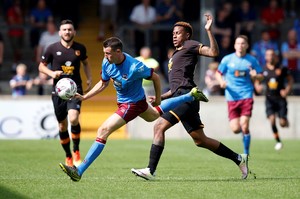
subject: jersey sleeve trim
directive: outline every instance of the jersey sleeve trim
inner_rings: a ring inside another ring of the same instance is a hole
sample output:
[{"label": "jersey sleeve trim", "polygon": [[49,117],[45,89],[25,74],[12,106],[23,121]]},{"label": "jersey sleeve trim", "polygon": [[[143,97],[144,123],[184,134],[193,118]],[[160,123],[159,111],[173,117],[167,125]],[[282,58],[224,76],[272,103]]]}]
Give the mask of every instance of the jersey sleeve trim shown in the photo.
[{"label": "jersey sleeve trim", "polygon": [[149,77],[147,78],[144,79],[150,80],[152,77],[154,70],[155,69],[151,68],[151,73]]}]

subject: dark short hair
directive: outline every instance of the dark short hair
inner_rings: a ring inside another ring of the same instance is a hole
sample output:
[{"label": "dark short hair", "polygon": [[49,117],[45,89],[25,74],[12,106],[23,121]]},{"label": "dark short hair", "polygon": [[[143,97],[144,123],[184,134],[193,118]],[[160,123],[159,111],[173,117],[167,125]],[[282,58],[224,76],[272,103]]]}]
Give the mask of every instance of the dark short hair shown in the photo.
[{"label": "dark short hair", "polygon": [[193,30],[192,26],[188,23],[186,22],[180,21],[176,23],[175,23],[173,27],[173,28],[177,26],[180,26],[184,28],[186,32],[190,34],[189,39],[191,38],[193,34]]},{"label": "dark short hair", "polygon": [[249,44],[249,40],[247,36],[245,35],[240,35],[236,37],[238,38],[242,38],[243,39]]},{"label": "dark short hair", "polygon": [[111,47],[112,50],[115,51],[118,49],[120,49],[122,52],[123,48],[123,44],[121,40],[119,38],[115,37],[111,37],[107,39],[103,42],[103,46],[104,48]]},{"label": "dark short hair", "polygon": [[70,24],[74,26],[74,24],[72,20],[66,19],[64,20],[62,20],[60,24],[60,26],[67,24]]}]

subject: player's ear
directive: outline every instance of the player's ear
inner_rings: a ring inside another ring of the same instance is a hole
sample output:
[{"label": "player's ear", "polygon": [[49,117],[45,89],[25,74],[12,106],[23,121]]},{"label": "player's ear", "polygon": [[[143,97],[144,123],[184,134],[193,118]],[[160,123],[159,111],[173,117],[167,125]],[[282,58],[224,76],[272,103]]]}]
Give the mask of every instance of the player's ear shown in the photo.
[{"label": "player's ear", "polygon": [[188,32],[186,35],[186,39],[189,39],[190,38],[190,34]]},{"label": "player's ear", "polygon": [[249,48],[249,44],[247,42],[246,44],[246,49],[248,49]]},{"label": "player's ear", "polygon": [[76,36],[76,30],[74,30],[74,36]]}]

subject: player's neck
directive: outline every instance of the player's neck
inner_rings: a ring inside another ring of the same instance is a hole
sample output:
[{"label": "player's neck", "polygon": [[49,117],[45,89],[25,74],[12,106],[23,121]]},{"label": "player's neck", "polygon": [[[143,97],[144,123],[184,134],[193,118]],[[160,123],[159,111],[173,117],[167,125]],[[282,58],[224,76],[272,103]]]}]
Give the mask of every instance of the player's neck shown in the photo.
[{"label": "player's neck", "polygon": [[267,63],[266,65],[269,70],[274,70],[275,69],[275,65],[271,63]]},{"label": "player's neck", "polygon": [[125,55],[122,53],[119,58],[118,61],[119,59],[118,63],[115,64],[118,65],[119,65],[123,63],[125,59]]},{"label": "player's neck", "polygon": [[244,52],[238,52],[234,53],[239,57],[242,57],[246,55],[246,53]]},{"label": "player's neck", "polygon": [[70,48],[72,46],[73,42],[73,40],[67,42],[63,40],[61,40],[61,44],[66,48]]}]

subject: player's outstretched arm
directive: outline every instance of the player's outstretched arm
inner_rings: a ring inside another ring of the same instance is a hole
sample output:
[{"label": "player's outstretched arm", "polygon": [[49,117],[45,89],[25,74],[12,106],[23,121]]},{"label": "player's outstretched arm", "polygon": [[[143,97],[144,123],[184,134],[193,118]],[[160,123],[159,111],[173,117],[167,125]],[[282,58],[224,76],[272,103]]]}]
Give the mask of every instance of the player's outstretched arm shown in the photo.
[{"label": "player's outstretched arm", "polygon": [[219,55],[219,48],[214,36],[211,30],[212,26],[213,20],[212,16],[209,14],[205,14],[206,19],[207,21],[205,27],[205,28],[207,32],[210,44],[210,46],[202,46],[199,50],[199,54],[202,55],[209,57],[215,57]]},{"label": "player's outstretched arm", "polygon": [[109,81],[106,81],[100,80],[89,92],[82,96],[81,100],[86,100],[98,94],[104,90],[105,90],[105,88],[109,85]]},{"label": "player's outstretched arm", "polygon": [[156,106],[160,105],[161,101],[161,87],[159,75],[154,72],[153,72],[152,76],[150,80],[154,81],[153,82],[155,93],[155,99],[152,103],[151,102],[152,106]]}]

